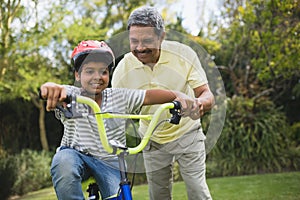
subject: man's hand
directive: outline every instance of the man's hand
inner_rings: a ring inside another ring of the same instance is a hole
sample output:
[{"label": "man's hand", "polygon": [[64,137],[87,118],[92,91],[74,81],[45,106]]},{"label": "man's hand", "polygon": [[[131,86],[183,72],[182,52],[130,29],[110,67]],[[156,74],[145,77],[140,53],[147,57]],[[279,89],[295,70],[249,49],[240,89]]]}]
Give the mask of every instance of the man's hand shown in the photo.
[{"label": "man's hand", "polygon": [[198,99],[186,98],[182,98],[176,97],[178,98],[174,99],[180,102],[182,107],[181,110],[181,115],[184,117],[189,117],[194,120],[196,120],[200,118],[201,116],[201,106],[203,112],[203,106],[200,101],[196,100]]},{"label": "man's hand", "polygon": [[66,99],[66,89],[61,85],[51,82],[47,82],[40,87],[41,96],[42,98],[47,100],[46,110],[49,111],[55,109],[58,103],[64,101],[62,100]]}]

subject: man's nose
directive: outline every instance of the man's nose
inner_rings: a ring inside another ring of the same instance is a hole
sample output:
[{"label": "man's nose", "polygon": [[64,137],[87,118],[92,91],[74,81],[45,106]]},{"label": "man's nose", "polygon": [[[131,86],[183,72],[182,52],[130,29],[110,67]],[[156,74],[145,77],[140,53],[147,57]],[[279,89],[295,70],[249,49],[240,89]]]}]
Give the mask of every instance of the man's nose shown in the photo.
[{"label": "man's nose", "polygon": [[146,48],[144,44],[142,43],[144,42],[139,42],[136,47],[136,50],[140,51],[145,49]]}]

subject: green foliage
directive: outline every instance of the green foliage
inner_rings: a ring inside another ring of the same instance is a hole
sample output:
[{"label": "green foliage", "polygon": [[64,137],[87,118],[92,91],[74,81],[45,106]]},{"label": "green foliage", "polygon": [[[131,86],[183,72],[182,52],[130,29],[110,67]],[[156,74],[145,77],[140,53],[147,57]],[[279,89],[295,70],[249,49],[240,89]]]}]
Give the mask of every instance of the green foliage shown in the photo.
[{"label": "green foliage", "polygon": [[138,129],[139,128],[139,124],[138,120],[130,120],[128,119],[126,123],[126,145],[129,147],[135,147],[139,144],[141,140],[139,136]]},{"label": "green foliage", "polygon": [[27,149],[24,149],[21,153],[15,156],[16,164],[18,171],[18,175],[13,188],[13,192],[20,195],[46,187],[52,185],[51,181],[50,172],[50,167],[52,155],[48,152],[43,151],[39,152]]},{"label": "green foliage", "polygon": [[[52,39],[59,32],[57,29],[61,28],[61,21],[56,19],[62,16],[53,3],[46,5],[52,11],[44,17],[41,17],[40,9],[38,9],[41,3],[37,1],[33,1],[26,6],[22,6],[14,1],[6,6],[10,7],[11,13],[7,13],[8,21],[1,21],[7,28],[4,32],[0,32],[3,51],[1,55],[1,64],[0,85],[1,101],[5,101],[16,98],[20,98],[29,99],[33,98],[39,85],[47,80],[57,81],[58,80],[64,80],[66,75],[62,67],[56,67],[59,66],[55,61],[55,54],[56,46]],[[49,48],[53,45],[55,50],[50,51]],[[18,12],[18,15],[14,15],[13,12]],[[62,62],[58,64],[62,66]],[[34,16],[33,18],[28,16]],[[35,18],[40,20],[34,20]]]},{"label": "green foliage", "polygon": [[[40,150],[41,146],[38,129],[38,121],[37,116],[38,110],[30,102],[20,99],[17,99],[0,104],[0,127],[1,131],[0,138],[0,146],[7,151],[14,154],[20,153],[22,149],[27,148],[35,150]],[[56,119],[53,112],[47,112],[45,118],[47,119],[45,124],[48,132],[47,135],[48,143],[51,150],[55,150],[60,143],[63,131],[63,126],[61,122]]]},{"label": "green foliage", "polygon": [[209,155],[209,160],[214,163],[214,168],[215,172],[211,171],[209,172],[215,175],[238,175],[281,171],[288,167],[290,167],[289,156],[286,155],[286,151],[289,147],[289,138],[287,137],[288,127],[285,116],[274,105],[271,101],[266,100],[255,102],[250,99],[236,97],[228,101],[228,108],[227,115],[223,131],[215,147]]},{"label": "green foliage", "polygon": [[295,85],[292,90],[293,97],[294,95],[295,97],[296,98],[300,98],[300,83],[299,83],[295,84]]},{"label": "green foliage", "polygon": [[297,122],[292,125],[290,130],[287,134],[289,138],[290,142],[289,143],[289,148],[285,150],[286,152],[287,157],[291,160],[290,161],[291,168],[295,169],[299,169],[300,167],[300,122]]},{"label": "green foliage", "polygon": [[[254,0],[247,1],[244,3],[231,0],[225,2],[221,20],[225,19],[228,23],[222,26],[220,22],[217,39],[222,45],[221,48],[223,50],[216,53],[216,64],[226,66],[224,70],[229,77],[223,76],[228,79],[226,86],[229,95],[243,95],[251,98],[259,94],[263,94],[275,99],[277,99],[285,96],[287,91],[291,90],[292,86],[291,82],[299,80],[300,75],[299,66],[300,60],[299,53],[300,45],[299,34],[300,22],[299,17],[300,9],[298,1],[286,1],[274,0],[270,1]],[[280,101],[287,101],[288,97],[286,97]]]},{"label": "green foliage", "polygon": [[0,138],[0,143],[2,148],[8,151],[13,154],[18,153],[24,148],[29,148],[36,149],[40,148],[38,129],[36,115],[37,111],[33,105],[26,101],[19,99],[15,99],[17,100],[10,101],[0,104],[0,122],[1,120],[0,127],[1,131]]},{"label": "green foliage", "polygon": [[1,198],[6,199],[10,196],[12,192],[12,188],[17,178],[17,167],[16,162],[13,156],[7,155],[9,154],[0,148],[0,186],[1,184],[0,190],[0,194]]},{"label": "green foliage", "polygon": [[293,145],[298,146],[300,146],[300,122],[296,122],[298,123],[294,123],[291,127],[291,130],[289,136]]},{"label": "green foliage", "polygon": [[43,151],[39,152],[27,149],[25,149],[19,154],[14,155],[10,155],[5,151],[0,149],[0,185],[1,183],[0,192],[0,196],[5,199],[11,195],[14,194],[22,195],[29,192],[38,190],[42,188],[52,186],[50,175],[50,164],[52,156],[49,152],[45,152]]}]

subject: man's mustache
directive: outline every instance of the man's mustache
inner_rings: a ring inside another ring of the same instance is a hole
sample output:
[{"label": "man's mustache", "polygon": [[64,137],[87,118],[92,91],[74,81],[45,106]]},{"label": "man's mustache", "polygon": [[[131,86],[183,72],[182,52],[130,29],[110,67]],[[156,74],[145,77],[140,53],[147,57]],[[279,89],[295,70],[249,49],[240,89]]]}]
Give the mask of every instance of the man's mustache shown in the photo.
[{"label": "man's mustache", "polygon": [[148,49],[141,51],[137,50],[133,50],[135,51],[133,52],[137,54],[138,53],[151,53],[153,51],[149,49]]}]

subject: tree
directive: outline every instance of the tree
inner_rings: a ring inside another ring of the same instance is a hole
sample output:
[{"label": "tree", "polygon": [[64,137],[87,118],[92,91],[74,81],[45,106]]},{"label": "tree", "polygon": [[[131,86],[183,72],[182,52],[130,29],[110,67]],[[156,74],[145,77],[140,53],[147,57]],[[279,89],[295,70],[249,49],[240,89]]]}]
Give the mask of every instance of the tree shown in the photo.
[{"label": "tree", "polygon": [[40,118],[39,120],[41,144],[43,149],[47,150],[49,149],[45,130],[45,126],[43,118],[44,114],[44,106],[43,102],[38,100],[37,91],[39,85],[47,80],[61,80],[56,78],[61,76],[62,73],[55,77],[54,68],[56,72],[62,72],[63,69],[56,70],[52,62],[51,58],[48,57],[46,47],[51,44],[50,42],[53,35],[53,29],[57,23],[53,21],[39,21],[38,1],[34,1],[27,7],[21,4],[21,1],[8,1],[2,3],[1,17],[1,27],[3,27],[1,34],[1,57],[3,57],[1,68],[0,84],[1,86],[1,101],[5,101],[17,98],[21,98],[32,101],[40,111]]},{"label": "tree", "polygon": [[1,30],[0,34],[1,38],[0,49],[1,54],[0,67],[0,92],[3,92],[7,87],[4,78],[8,73],[9,75],[8,71],[11,70],[9,57],[10,55],[10,50],[12,47],[11,45],[13,40],[12,36],[13,34],[12,27],[12,23],[15,18],[19,17],[19,16],[22,9],[21,3],[20,5],[21,0],[13,1],[9,1],[7,2],[3,0],[1,0],[1,8],[0,12],[1,16],[0,23],[0,30]]},{"label": "tree", "polygon": [[1,0],[1,19],[0,26],[1,46],[0,84],[1,102],[21,98],[32,102],[39,111],[39,123],[42,148],[46,150],[49,149],[47,139],[44,118],[45,112],[44,103],[38,99],[37,92],[38,87],[44,82],[49,81],[54,81],[58,83],[74,83],[72,71],[70,67],[70,52],[79,41],[88,39],[105,40],[111,33],[123,29],[126,23],[127,17],[130,10],[146,1],[132,1],[125,0],[116,2],[114,1],[87,1],[78,0],[70,2],[66,0],[54,1],[40,1],[34,0],[23,2],[19,0],[13,0],[5,1]]},{"label": "tree", "polygon": [[298,55],[300,47],[299,31],[300,25],[300,12],[299,1],[295,1],[291,0],[283,2],[279,0],[273,0],[265,1],[255,0],[243,1],[239,5],[237,1],[229,0],[224,2],[224,10],[218,33],[217,40],[222,44],[221,49],[216,55],[216,61],[222,70],[225,77],[230,80],[227,86],[227,91],[230,96],[235,95],[257,99],[263,97],[271,98],[276,104],[288,106],[286,103],[290,101],[293,95],[291,93],[295,87],[299,87],[297,83],[300,77],[299,65],[300,59]]}]

